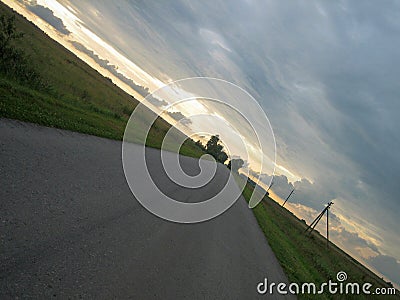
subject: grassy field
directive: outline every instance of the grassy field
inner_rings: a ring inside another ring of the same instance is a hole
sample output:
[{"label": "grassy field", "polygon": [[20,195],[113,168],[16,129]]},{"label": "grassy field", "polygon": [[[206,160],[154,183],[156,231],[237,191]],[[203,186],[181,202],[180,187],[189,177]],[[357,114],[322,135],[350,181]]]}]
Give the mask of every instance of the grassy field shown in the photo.
[{"label": "grassy field", "polygon": [[[118,140],[122,139],[126,124],[131,113],[138,103],[136,99],[123,91],[106,78],[78,58],[72,53],[51,39],[39,29],[21,16],[16,14],[15,24],[18,32],[22,32],[24,36],[14,42],[15,48],[24,52],[30,70],[34,71],[40,79],[41,86],[31,84],[23,81],[17,76],[6,74],[4,70],[0,70],[0,117],[12,118],[20,120],[99,136]],[[146,143],[150,147],[160,148],[162,139],[171,126],[165,120],[158,118],[151,130]],[[195,157],[200,157],[204,153],[189,139],[180,150],[182,154]],[[0,15],[11,15],[15,13],[0,1]],[[153,111],[147,110],[146,114],[151,115]]]},{"label": "grassy field", "polygon": [[[25,34],[15,46],[25,51],[32,69],[37,73],[45,87],[38,88],[0,72],[0,117],[11,118],[99,136],[118,140],[122,139],[127,120],[138,102],[131,96],[127,94],[64,48],[55,42],[21,16],[16,16],[17,29]],[[388,286],[386,283],[338,248],[331,244],[329,251],[323,238],[317,232],[310,237],[304,236],[305,224],[288,211],[269,198],[266,199],[254,209],[254,213],[267,239],[291,282],[313,282],[318,284],[335,278],[338,271],[345,271],[352,282],[370,282],[376,287]],[[170,127],[169,123],[159,118],[153,127],[147,140],[147,146],[159,148],[163,137]],[[198,158],[204,153],[189,139],[180,150],[182,154]],[[11,10],[0,2],[0,14],[12,14]],[[248,184],[243,194],[248,201],[253,188]],[[319,295],[317,299],[331,299],[325,295]],[[352,299],[348,296],[342,296],[342,299]],[[299,297],[306,299],[306,294]],[[148,116],[153,112],[147,111]]]},{"label": "grassy field", "polygon": [[[290,282],[301,283],[310,282],[315,283],[317,287],[322,283],[331,279],[336,282],[336,275],[339,271],[343,271],[347,273],[348,279],[346,282],[356,282],[361,284],[368,282],[374,286],[369,290],[373,291],[377,287],[389,287],[391,286],[332,243],[331,242],[328,250],[326,239],[315,230],[311,236],[303,234],[307,227],[304,221],[300,220],[289,211],[267,196],[263,201],[253,209],[255,216],[271,247],[283,268]],[[299,295],[300,299],[380,299],[384,296],[370,295],[366,296],[337,295],[333,296],[326,294],[316,296],[304,295]],[[242,194],[248,202],[254,188],[249,183]],[[384,299],[400,299],[396,290],[396,296],[385,296]]]}]

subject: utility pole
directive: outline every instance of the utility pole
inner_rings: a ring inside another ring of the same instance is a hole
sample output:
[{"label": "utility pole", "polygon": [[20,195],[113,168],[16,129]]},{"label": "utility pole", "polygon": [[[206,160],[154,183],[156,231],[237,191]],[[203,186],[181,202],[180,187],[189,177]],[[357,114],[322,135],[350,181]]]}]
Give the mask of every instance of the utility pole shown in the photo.
[{"label": "utility pole", "polygon": [[326,211],[327,221],[326,233],[327,245],[328,249],[329,247],[329,209],[333,203],[332,201],[327,204],[327,205],[322,211],[306,229],[305,232],[306,234],[308,230],[310,230],[309,233],[310,236],[312,232],[325,213]]},{"label": "utility pole", "polygon": [[282,205],[283,208],[284,206],[290,197],[293,193],[295,189],[293,187],[293,189],[288,196]]},{"label": "utility pole", "polygon": [[329,207],[326,211],[326,232],[327,244],[327,248],[329,248]]},{"label": "utility pole", "polygon": [[274,182],[273,180],[267,190],[267,193],[273,185],[274,183]]},{"label": "utility pole", "polygon": [[266,195],[269,196],[269,191],[272,186],[273,186],[274,182],[272,179],[271,183],[266,192]]}]

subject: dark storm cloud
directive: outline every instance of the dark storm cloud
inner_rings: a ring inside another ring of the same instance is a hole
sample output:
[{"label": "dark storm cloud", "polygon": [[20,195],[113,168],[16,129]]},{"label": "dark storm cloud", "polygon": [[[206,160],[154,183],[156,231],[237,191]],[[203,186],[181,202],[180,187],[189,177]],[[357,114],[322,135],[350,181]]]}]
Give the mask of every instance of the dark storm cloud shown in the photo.
[{"label": "dark storm cloud", "polygon": [[342,227],[338,230],[331,230],[331,237],[340,240],[341,243],[352,249],[356,249],[356,250],[361,251],[364,249],[368,249],[372,250],[375,254],[368,258],[363,258],[368,264],[376,269],[384,275],[386,279],[393,283],[397,283],[400,276],[400,264],[394,257],[382,254],[375,244],[373,244],[360,237],[357,233],[347,231],[347,230]]},{"label": "dark storm cloud", "polygon": [[166,101],[158,99],[152,96],[147,87],[144,87],[137,84],[132,80],[128,78],[122,74],[118,72],[118,68],[114,65],[111,64],[108,60],[100,58],[94,51],[90,50],[80,43],[73,41],[70,43],[78,50],[92,58],[98,65],[107,70],[117,78],[129,86],[134,90],[144,97],[152,104],[156,106],[164,106],[168,104]]},{"label": "dark storm cloud", "polygon": [[183,124],[185,125],[189,125],[193,122],[192,121],[180,112],[169,112],[168,110],[167,114],[175,120],[178,121]]},{"label": "dark storm cloud", "polygon": [[396,195],[399,191],[397,180],[400,167],[400,158],[395,149],[400,149],[400,139],[398,134],[400,123],[395,121],[400,110],[399,93],[397,82],[400,75],[400,57],[396,54],[400,43],[400,24],[393,19],[397,6],[393,3],[387,2],[383,5],[361,4],[350,2],[345,13],[333,16],[341,32],[337,33],[338,38],[335,55],[326,57],[326,62],[322,62],[315,67],[315,75],[324,82],[327,98],[334,109],[342,115],[340,128],[320,125],[324,138],[337,152],[342,153],[356,164],[361,173],[360,178],[368,184],[376,186],[385,196]]},{"label": "dark storm cloud", "polygon": [[348,245],[352,243],[353,248],[369,248],[375,252],[379,253],[379,251],[377,247],[373,244],[360,237],[357,233],[348,231],[342,227],[338,230],[333,230],[331,234],[333,238],[335,236],[339,239],[344,243]]},{"label": "dark storm cloud", "polygon": [[[399,192],[398,175],[400,168],[400,157],[395,149],[400,149],[400,123],[396,114],[400,109],[398,82],[400,75],[400,57],[396,53],[400,44],[399,9],[397,2],[387,1],[381,3],[341,2],[301,2],[288,4],[284,2],[252,3],[258,7],[254,12],[256,22],[260,22],[255,30],[247,30],[249,36],[242,33],[240,16],[223,35],[241,59],[235,61],[245,73],[252,86],[262,96],[261,103],[267,110],[277,133],[277,142],[290,147],[293,155],[292,165],[297,165],[304,170],[308,169],[316,184],[314,188],[320,187],[324,189],[338,190],[340,194],[347,196],[355,191],[355,177],[363,182],[373,186],[376,194],[384,195],[385,203],[392,209],[400,209],[397,197]],[[313,93],[314,81],[322,91],[317,94]],[[296,118],[305,123],[299,132]],[[354,166],[357,174],[348,173],[348,166]],[[334,160],[333,152],[340,157],[344,164]],[[229,22],[229,19],[220,18],[220,22]],[[265,18],[258,18],[260,10]],[[366,197],[364,201],[375,201]],[[315,143],[317,137],[321,142]],[[236,39],[235,34],[242,38]],[[223,29],[227,26],[218,26]]]},{"label": "dark storm cloud", "polygon": [[68,31],[62,20],[54,15],[53,10],[52,12],[49,8],[39,5],[27,5],[27,8],[32,12],[44,20],[52,26],[58,31],[63,34],[67,35],[71,33]]},{"label": "dark storm cloud", "polygon": [[[325,189],[321,187],[316,183],[312,183],[308,180],[304,178],[300,180],[293,183],[289,182],[288,178],[284,175],[275,175],[273,178],[273,185],[271,188],[277,195],[283,199],[287,198],[292,190],[295,190],[291,196],[289,201],[292,203],[297,203],[313,208],[318,211],[322,209],[324,205],[335,198],[336,194],[332,192],[328,192],[329,189]],[[272,177],[267,175],[261,175],[261,181],[268,185]]]},{"label": "dark storm cloud", "polygon": [[400,278],[400,265],[396,260],[395,258],[389,256],[383,255],[379,255],[375,257],[373,257],[368,260],[371,265],[378,269],[382,270],[381,272],[388,278],[393,281],[396,282],[396,278]]}]

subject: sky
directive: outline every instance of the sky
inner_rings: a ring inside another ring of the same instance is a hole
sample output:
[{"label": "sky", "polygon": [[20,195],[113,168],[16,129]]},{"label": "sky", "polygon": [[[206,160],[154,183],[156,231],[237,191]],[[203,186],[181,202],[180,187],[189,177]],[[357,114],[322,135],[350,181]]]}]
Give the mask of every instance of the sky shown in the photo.
[{"label": "sky", "polygon": [[[369,267],[397,285],[400,285],[400,240],[398,232],[400,153],[400,123],[398,115],[400,111],[400,56],[398,50],[400,43],[400,3],[396,1],[268,1],[243,0],[237,1],[159,1],[53,0],[21,1],[2,0],[20,12],[51,36],[124,89],[139,98],[145,94],[132,87],[146,87],[152,91],[172,81],[189,77],[208,76],[230,81],[247,91],[260,105],[268,117],[276,139],[276,170],[272,192],[278,202],[296,188],[286,207],[308,222],[312,221],[329,201],[333,201],[331,235],[333,241]],[[271,178],[271,172],[261,175],[266,184]],[[190,107],[183,112],[185,116],[190,113]],[[155,100],[154,106],[163,106]],[[324,224],[322,220],[320,227],[322,233]]]}]

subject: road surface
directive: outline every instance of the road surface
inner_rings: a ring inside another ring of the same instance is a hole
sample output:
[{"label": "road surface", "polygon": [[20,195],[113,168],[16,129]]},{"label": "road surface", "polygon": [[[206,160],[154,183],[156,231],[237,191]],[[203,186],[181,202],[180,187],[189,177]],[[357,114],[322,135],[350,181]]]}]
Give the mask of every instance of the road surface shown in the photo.
[{"label": "road surface", "polygon": [[[90,298],[109,299],[113,298],[148,299],[229,299],[284,298],[280,296],[258,296],[256,285],[267,276],[269,282],[287,282],[287,278],[270,248],[245,200],[241,198],[225,213],[209,221],[196,224],[178,224],[162,220],[145,210],[131,193],[124,177],[121,159],[121,142],[0,118],[0,239],[0,298]],[[201,191],[212,194],[225,180],[223,167],[218,170],[223,175],[214,177],[213,183]],[[198,164],[196,160],[189,158],[182,158],[185,168],[194,170]],[[186,194],[178,189],[170,190],[171,196]],[[151,149],[149,155],[157,158],[158,150]]]}]

